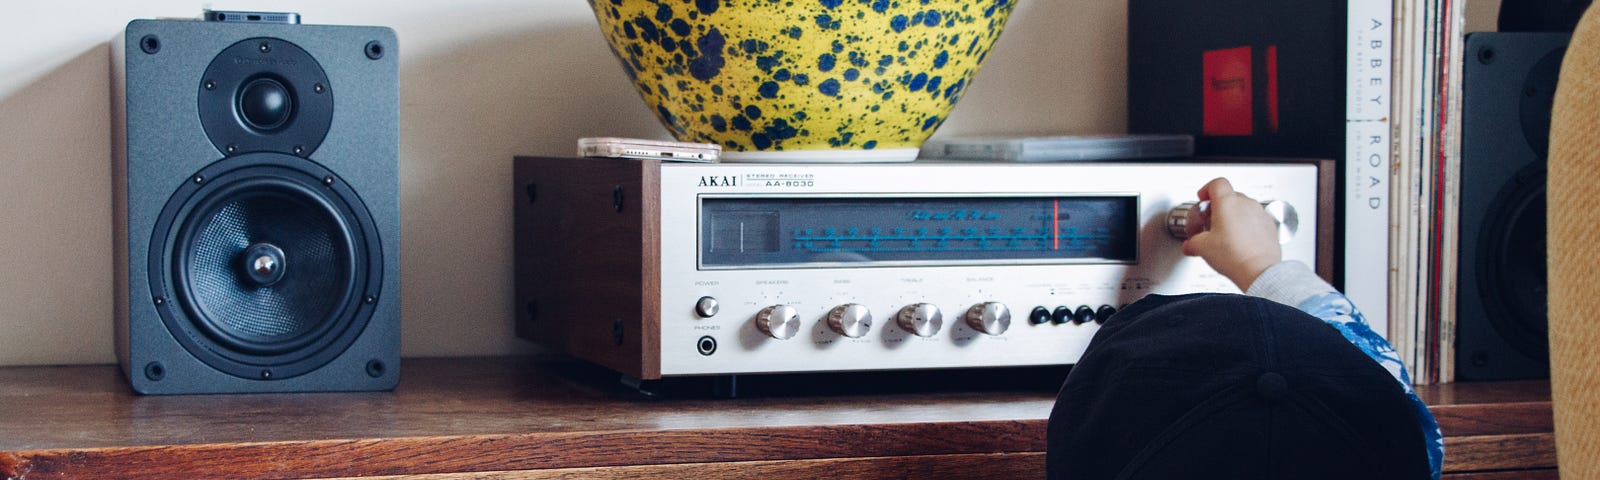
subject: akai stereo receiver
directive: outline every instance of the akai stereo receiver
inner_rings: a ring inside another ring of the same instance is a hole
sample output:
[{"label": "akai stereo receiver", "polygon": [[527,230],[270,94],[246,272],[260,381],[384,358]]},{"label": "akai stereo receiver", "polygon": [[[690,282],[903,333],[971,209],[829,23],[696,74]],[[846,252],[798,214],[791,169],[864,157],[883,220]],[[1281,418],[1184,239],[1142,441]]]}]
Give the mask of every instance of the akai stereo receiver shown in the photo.
[{"label": "akai stereo receiver", "polygon": [[639,379],[688,376],[1060,365],[1075,363],[1098,328],[1120,308],[1150,293],[1239,292],[1200,258],[1185,257],[1174,234],[1201,186],[1214,177],[1228,177],[1239,191],[1264,202],[1279,222],[1284,257],[1315,266],[1325,278],[1331,270],[1331,162],[1253,159],[1124,163],[997,164],[933,163],[831,165],[813,164],[698,164],[623,159],[515,158],[516,331],[520,337]]}]

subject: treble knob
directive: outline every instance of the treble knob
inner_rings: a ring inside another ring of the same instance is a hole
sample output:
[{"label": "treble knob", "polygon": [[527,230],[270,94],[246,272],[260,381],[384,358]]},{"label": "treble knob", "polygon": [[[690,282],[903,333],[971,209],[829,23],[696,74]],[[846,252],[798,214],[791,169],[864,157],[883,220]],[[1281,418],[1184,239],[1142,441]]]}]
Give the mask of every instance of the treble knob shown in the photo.
[{"label": "treble knob", "polygon": [[795,336],[800,328],[800,321],[798,311],[793,307],[786,305],[774,305],[762,309],[755,318],[756,326],[762,333],[779,340],[786,340]]},{"label": "treble knob", "polygon": [[[1298,214],[1296,209],[1286,201],[1278,200],[1259,202],[1273,219],[1277,227],[1278,240],[1280,244],[1286,244],[1292,240],[1298,229]],[[1183,203],[1169,211],[1166,221],[1169,234],[1178,239],[1183,240],[1189,237],[1186,228],[1191,218],[1198,219],[1205,215],[1209,215],[1209,201]]]},{"label": "treble knob", "polygon": [[826,318],[828,326],[838,334],[851,338],[859,338],[865,335],[870,329],[872,325],[872,317],[869,309],[862,305],[851,303],[837,306],[830,311]]},{"label": "treble knob", "polygon": [[1002,334],[1008,329],[1011,319],[1011,314],[1005,304],[997,302],[985,302],[974,305],[968,309],[964,317],[966,323],[972,328],[980,332],[993,336]]},{"label": "treble knob", "polygon": [[902,328],[918,336],[925,337],[931,337],[939,331],[942,325],[942,314],[936,305],[925,303],[918,303],[901,308],[896,317],[896,323]]}]

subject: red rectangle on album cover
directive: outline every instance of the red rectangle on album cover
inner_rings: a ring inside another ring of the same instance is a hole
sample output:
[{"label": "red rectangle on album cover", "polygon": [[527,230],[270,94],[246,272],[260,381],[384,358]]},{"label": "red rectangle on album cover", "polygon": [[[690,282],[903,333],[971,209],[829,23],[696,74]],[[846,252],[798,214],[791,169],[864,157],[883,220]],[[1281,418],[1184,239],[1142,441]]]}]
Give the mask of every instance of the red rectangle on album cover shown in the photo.
[{"label": "red rectangle on album cover", "polygon": [[1253,134],[1252,75],[1252,52],[1250,46],[1203,51],[1202,77],[1203,81],[1203,134],[1210,136],[1248,136]]}]

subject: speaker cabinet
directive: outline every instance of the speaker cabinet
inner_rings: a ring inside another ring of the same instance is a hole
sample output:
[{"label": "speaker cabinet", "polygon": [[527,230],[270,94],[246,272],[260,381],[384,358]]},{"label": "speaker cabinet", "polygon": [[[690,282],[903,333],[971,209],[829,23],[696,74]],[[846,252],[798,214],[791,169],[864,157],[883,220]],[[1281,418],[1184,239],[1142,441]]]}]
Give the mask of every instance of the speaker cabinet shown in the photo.
[{"label": "speaker cabinet", "polygon": [[1459,380],[1493,380],[1548,377],[1546,245],[1546,171],[1552,103],[1563,57],[1570,35],[1559,33],[1474,33],[1467,37],[1464,69],[1460,207],[1461,228],[1457,306],[1456,373]]},{"label": "speaker cabinet", "polygon": [[397,40],[390,28],[136,19],[112,47],[116,322],[116,343],[121,366],[136,391],[147,394],[391,390],[398,380],[400,331]]}]

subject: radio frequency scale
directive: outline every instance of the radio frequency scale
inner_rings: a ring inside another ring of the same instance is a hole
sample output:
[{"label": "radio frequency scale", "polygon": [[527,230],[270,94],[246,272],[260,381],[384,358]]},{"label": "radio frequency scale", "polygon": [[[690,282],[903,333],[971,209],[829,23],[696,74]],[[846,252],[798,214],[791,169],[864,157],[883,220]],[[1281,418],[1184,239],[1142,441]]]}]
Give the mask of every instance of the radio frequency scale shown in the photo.
[{"label": "radio frequency scale", "polygon": [[1168,222],[1180,221],[1201,186],[1213,177],[1228,177],[1239,191],[1270,204],[1278,220],[1285,258],[1303,261],[1328,277],[1331,162],[1251,160],[1216,162],[1019,164],[920,163],[869,165],[695,164],[596,158],[518,158],[515,163],[517,335],[640,379],[681,376],[1056,365],[1075,363],[1098,327],[1122,307],[1150,293],[1239,292],[1200,258],[1184,257]]}]

